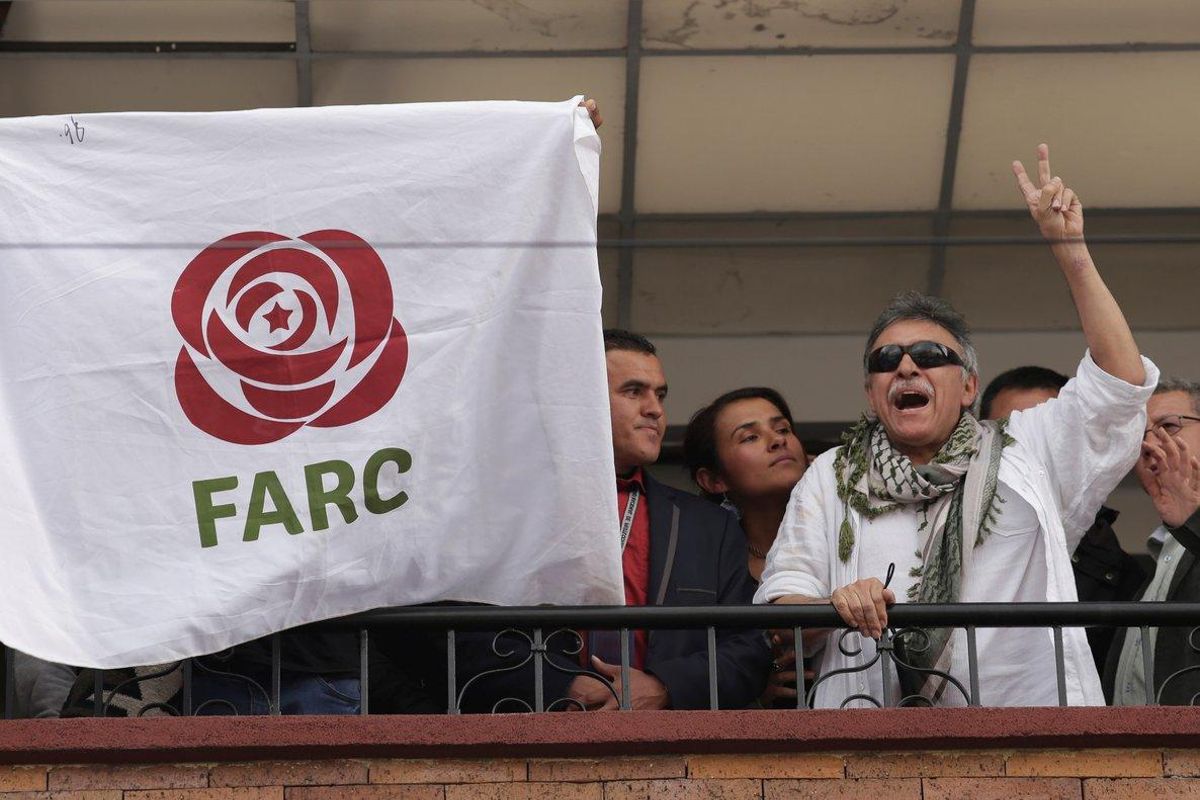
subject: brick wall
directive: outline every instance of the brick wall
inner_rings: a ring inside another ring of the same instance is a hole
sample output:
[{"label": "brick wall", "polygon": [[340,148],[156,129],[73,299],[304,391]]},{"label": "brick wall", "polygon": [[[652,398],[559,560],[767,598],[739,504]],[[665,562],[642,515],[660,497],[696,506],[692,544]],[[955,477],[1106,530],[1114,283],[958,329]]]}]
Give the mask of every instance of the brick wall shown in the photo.
[{"label": "brick wall", "polygon": [[132,765],[61,765],[0,767],[0,800],[559,800],[640,800],[645,797],[690,800],[856,800],[1033,800],[1133,800],[1200,796],[1200,750],[1154,749],[1088,749],[1080,750],[1010,750],[879,753],[786,753],[629,756],[581,759],[507,758],[483,759],[355,759],[229,763]]},{"label": "brick wall", "polygon": [[0,721],[0,800],[519,800],[672,798],[714,800],[855,800],[978,800],[1200,798],[1200,715],[1195,708],[1121,708],[974,709],[818,711],[636,712],[475,716],[84,719]]}]

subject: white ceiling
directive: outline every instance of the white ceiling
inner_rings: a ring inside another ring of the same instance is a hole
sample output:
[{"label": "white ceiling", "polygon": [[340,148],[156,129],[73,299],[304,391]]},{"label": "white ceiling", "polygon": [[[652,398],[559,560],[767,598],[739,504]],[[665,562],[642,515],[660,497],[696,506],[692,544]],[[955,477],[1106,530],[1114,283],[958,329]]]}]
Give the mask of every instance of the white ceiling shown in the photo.
[{"label": "white ceiling", "polygon": [[[952,106],[960,2],[956,0],[645,0],[643,7],[634,206],[636,213],[934,210],[938,207]],[[1015,202],[1007,165],[1015,157],[1029,158],[1037,141],[1051,142],[1056,170],[1094,207],[1200,206],[1200,102],[1200,48],[1189,52],[990,52],[987,47],[1200,42],[1200,5],[1193,0],[977,0],[971,41],[986,50],[970,55],[950,209],[1007,209]],[[313,101],[320,104],[491,98],[561,99],[582,91],[599,98],[605,113],[603,211],[618,211],[624,167],[627,0],[312,0],[310,8]],[[112,55],[73,63],[47,55],[0,61],[0,114],[15,115],[126,109],[211,109],[295,104],[298,99],[291,57],[163,59],[120,60]],[[294,4],[285,0],[17,0],[0,39],[4,43],[92,42],[243,43],[285,46],[296,38]],[[830,55],[714,55],[713,50],[804,48],[842,48]],[[415,57],[498,52],[503,58]]]}]

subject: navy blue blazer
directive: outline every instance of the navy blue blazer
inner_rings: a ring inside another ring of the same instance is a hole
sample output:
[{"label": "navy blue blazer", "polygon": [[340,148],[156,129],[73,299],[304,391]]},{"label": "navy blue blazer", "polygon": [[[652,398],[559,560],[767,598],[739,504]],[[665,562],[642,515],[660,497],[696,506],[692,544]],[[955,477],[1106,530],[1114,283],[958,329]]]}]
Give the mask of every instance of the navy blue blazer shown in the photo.
[{"label": "navy blue blazer", "polygon": [[[702,498],[664,485],[645,474],[645,483],[650,522],[650,577],[648,597],[654,606],[750,605],[756,587],[747,570],[746,538],[734,515]],[[457,660],[459,685],[486,672],[493,672],[484,679],[476,679],[463,696],[463,710],[487,712],[499,702],[502,710],[514,710],[524,704],[533,707],[533,660],[514,670],[513,665],[527,659],[529,647],[509,637],[503,650],[515,651],[503,658],[495,656],[490,633],[460,637]],[[644,667],[667,687],[672,709],[709,709],[707,630],[650,630]],[[749,707],[765,690],[772,654],[763,630],[717,629],[716,636],[718,707],[732,709]],[[547,708],[563,708],[570,684],[582,670],[578,656],[570,652],[579,641],[574,637],[547,633],[546,665],[543,670],[544,702]]]}]

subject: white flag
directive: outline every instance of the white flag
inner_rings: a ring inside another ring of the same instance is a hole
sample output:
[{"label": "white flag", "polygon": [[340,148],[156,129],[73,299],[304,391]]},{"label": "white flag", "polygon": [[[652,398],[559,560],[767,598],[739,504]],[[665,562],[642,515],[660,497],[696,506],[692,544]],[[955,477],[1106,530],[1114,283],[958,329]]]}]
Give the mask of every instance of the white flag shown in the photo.
[{"label": "white flag", "polygon": [[376,607],[453,600],[513,605],[623,603],[595,244],[599,139],[576,100],[563,103],[455,103],[184,114],[104,114],[0,120],[0,543],[6,584],[0,596],[0,641],[48,660],[99,667],[162,662],[213,651],[281,629]]}]

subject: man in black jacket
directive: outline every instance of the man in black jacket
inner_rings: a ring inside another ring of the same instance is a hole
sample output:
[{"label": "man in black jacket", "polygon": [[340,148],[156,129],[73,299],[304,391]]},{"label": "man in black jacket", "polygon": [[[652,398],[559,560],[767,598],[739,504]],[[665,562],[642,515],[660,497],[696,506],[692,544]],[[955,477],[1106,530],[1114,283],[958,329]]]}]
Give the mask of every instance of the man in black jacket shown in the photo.
[{"label": "man in black jacket", "polygon": [[[667,384],[654,346],[642,336],[619,330],[607,330],[604,335],[609,389],[626,601],[628,605],[749,605],[755,587],[746,568],[746,539],[734,515],[691,494],[662,485],[644,469],[657,460],[666,426],[664,406]],[[707,634],[705,629],[640,631],[632,635],[629,706],[636,708],[709,708]],[[751,704],[764,690],[770,664],[770,651],[762,632],[750,630],[717,630],[716,667],[718,706],[735,709]],[[550,692],[561,690],[576,703],[590,709],[617,707],[618,699],[605,684],[591,677],[556,672],[546,683]],[[620,651],[595,632],[586,638],[592,669],[611,679],[619,695],[621,682],[616,660]]]},{"label": "man in black jacket", "polygon": [[[1156,551],[1156,572],[1140,598],[1145,601],[1200,601],[1200,471],[1200,383],[1171,379],[1161,380],[1148,404],[1148,427],[1143,442],[1142,454],[1135,469],[1163,522],[1150,536],[1150,548]],[[1149,701],[1172,705],[1189,705],[1200,691],[1200,654],[1194,646],[1191,627],[1165,628],[1151,629],[1152,673]],[[1147,701],[1147,684],[1139,629],[1131,628],[1114,642],[1105,676],[1105,688],[1114,705],[1137,705]]]},{"label": "man in black jacket", "polygon": [[[693,495],[660,484],[644,468],[657,460],[665,430],[664,399],[668,388],[654,346],[640,335],[610,329],[605,336],[618,506],[627,605],[701,606],[710,605],[750,605],[755,586],[748,573],[745,536],[733,514]],[[619,637],[609,632],[545,631],[544,653],[534,652],[529,631],[463,632],[456,633],[456,683],[458,709],[468,712],[533,710],[536,706],[533,660],[542,657],[542,705],[547,709],[617,709],[621,690]],[[710,707],[706,629],[638,631],[631,636],[630,707],[636,709],[705,709]],[[383,636],[378,649],[399,668],[372,670],[372,709],[399,712],[426,712],[439,709],[446,694],[444,651],[440,635]],[[716,630],[717,699],[720,708],[743,708],[754,702],[765,688],[772,657],[762,630]]]}]

